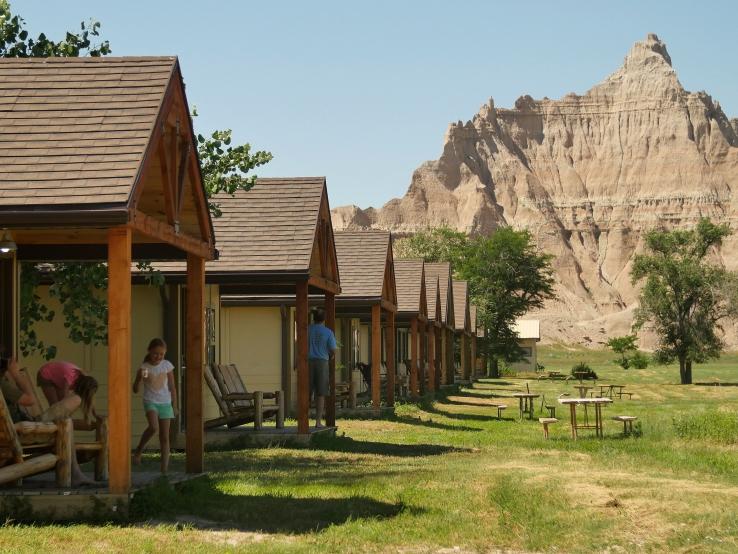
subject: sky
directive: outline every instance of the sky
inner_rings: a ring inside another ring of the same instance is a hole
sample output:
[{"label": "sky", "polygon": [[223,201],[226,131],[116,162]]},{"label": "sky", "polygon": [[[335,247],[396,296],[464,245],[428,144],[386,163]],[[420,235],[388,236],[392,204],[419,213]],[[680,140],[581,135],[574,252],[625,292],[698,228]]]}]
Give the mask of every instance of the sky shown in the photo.
[{"label": "sky", "polygon": [[519,96],[559,98],[569,92],[583,93],[619,67],[633,43],[655,32],[666,44],[681,83],[689,91],[705,90],[720,102],[728,117],[738,117],[738,43],[735,35],[738,1],[714,1],[699,8],[694,2],[588,1],[520,1],[380,0],[362,1],[212,0],[208,2],[184,0],[11,0],[13,11],[24,18],[30,33],[44,32],[56,40],[89,18],[102,22],[101,37],[110,42],[114,55],[179,55],[190,105],[197,106],[196,131],[204,134],[219,129],[232,128],[235,141],[273,152],[274,160],[256,171],[259,176],[327,176],[331,207],[349,204],[377,207],[405,193],[415,167],[440,155],[448,123],[469,120],[491,96],[498,107],[511,107]]}]

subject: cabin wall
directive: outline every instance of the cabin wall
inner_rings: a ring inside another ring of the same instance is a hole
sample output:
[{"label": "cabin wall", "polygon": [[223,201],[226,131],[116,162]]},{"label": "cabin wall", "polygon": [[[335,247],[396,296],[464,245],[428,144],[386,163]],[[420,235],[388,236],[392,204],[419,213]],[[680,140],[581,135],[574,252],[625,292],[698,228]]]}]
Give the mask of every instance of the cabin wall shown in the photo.
[{"label": "cabin wall", "polygon": [[517,362],[509,364],[511,368],[516,371],[535,372],[537,365],[537,341],[534,339],[522,339],[518,341],[518,345],[522,348],[527,350],[531,354],[527,358]]},{"label": "cabin wall", "polygon": [[274,391],[282,389],[282,322],[280,307],[239,306],[237,307],[223,307],[221,311],[221,326],[220,355],[223,363],[234,363],[238,368],[247,390]]}]

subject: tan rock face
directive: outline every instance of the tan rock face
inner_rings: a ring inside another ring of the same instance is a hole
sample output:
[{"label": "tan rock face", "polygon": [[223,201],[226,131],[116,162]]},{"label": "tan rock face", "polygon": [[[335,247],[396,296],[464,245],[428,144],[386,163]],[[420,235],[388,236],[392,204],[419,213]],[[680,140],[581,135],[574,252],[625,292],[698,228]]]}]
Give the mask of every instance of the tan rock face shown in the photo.
[{"label": "tan rock face", "polygon": [[[531,229],[541,250],[553,254],[559,298],[542,310],[542,332],[545,340],[596,344],[612,334],[628,333],[637,296],[629,277],[633,255],[643,248],[642,234],[652,228],[690,227],[701,215],[735,224],[738,207],[738,164],[738,119],[729,120],[710,95],[685,91],[674,72],[665,44],[652,34],[632,47],[621,68],[583,95],[570,94],[559,100],[518,98],[513,109],[496,108],[491,98],[470,121],[450,124],[441,157],[416,169],[405,197],[390,201],[379,210],[339,207],[332,212],[336,228],[380,228],[406,233],[443,224],[471,233],[490,233],[500,225]],[[722,259],[730,269],[738,268],[735,255],[738,237],[734,236],[723,246]],[[738,345],[733,330],[728,332],[729,343]]]}]

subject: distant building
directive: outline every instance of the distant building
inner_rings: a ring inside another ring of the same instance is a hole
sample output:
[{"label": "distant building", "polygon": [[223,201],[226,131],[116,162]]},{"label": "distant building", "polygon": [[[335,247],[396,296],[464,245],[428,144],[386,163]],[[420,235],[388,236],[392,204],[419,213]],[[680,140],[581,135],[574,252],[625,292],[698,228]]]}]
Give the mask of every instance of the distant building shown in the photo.
[{"label": "distant building", "polygon": [[518,320],[513,327],[518,336],[518,344],[524,352],[524,360],[510,364],[511,368],[516,371],[535,371],[537,366],[537,344],[540,340],[540,320]]}]

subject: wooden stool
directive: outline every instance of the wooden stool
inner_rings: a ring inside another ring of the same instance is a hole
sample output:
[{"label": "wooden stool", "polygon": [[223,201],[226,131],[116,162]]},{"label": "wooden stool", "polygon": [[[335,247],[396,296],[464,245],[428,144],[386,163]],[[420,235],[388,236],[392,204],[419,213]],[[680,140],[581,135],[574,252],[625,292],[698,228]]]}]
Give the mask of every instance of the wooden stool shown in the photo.
[{"label": "wooden stool", "polygon": [[496,406],[497,408],[498,413],[497,418],[500,419],[502,418],[502,411],[506,409],[507,407],[507,405],[502,404]]},{"label": "wooden stool", "polygon": [[635,416],[620,415],[612,417],[612,420],[619,421],[623,423],[623,434],[626,435],[633,432],[633,421],[639,419]]},{"label": "wooden stool", "polygon": [[558,422],[558,419],[551,417],[549,418],[539,418],[539,422],[543,425],[544,436],[545,440],[549,438],[549,430],[548,428],[549,424],[553,424]]}]

